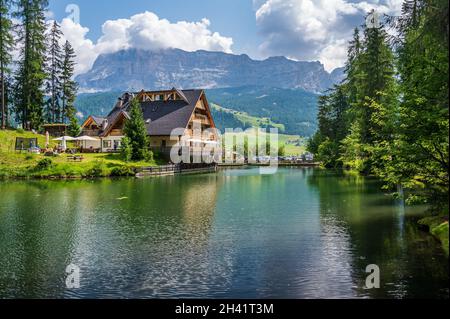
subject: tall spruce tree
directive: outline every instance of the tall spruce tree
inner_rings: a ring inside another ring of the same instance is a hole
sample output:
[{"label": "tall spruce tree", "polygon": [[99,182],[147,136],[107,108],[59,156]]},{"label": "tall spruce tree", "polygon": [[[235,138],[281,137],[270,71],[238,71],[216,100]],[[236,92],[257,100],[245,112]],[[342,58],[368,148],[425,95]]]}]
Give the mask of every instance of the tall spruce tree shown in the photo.
[{"label": "tall spruce tree", "polygon": [[124,127],[124,131],[125,135],[129,140],[131,147],[131,159],[135,161],[145,160],[150,158],[151,154],[148,149],[149,145],[146,126],[144,120],[142,110],[139,102],[137,99],[133,99],[129,111],[129,118],[126,122]]},{"label": "tall spruce tree", "polygon": [[61,108],[60,116],[58,120],[62,123],[69,121],[74,123],[73,119],[75,118],[76,114],[76,110],[74,104],[76,98],[77,88],[77,83],[73,79],[74,75],[75,61],[75,54],[74,50],[69,41],[66,41],[63,47],[63,56],[61,74],[60,82],[61,82]]},{"label": "tall spruce tree", "polygon": [[59,24],[55,21],[54,21],[47,35],[49,44],[48,53],[48,58],[46,71],[48,76],[46,83],[46,92],[49,97],[47,101],[46,118],[47,122],[52,123],[60,122],[62,117],[61,114],[62,112],[60,104],[61,92],[62,91],[61,76],[63,65],[63,54],[60,43],[62,35]]},{"label": "tall spruce tree", "polygon": [[359,120],[361,127],[361,132],[362,142],[371,145],[374,141],[377,128],[372,121],[372,117],[374,110],[371,106],[372,102],[379,103],[385,103],[386,99],[392,97],[392,92],[395,82],[394,56],[388,42],[388,37],[385,30],[385,26],[381,25],[380,27],[366,27],[364,31],[364,39],[363,46],[364,50],[361,55],[358,73],[361,77],[361,81],[358,82],[358,94],[355,106],[359,115]]},{"label": "tall spruce tree", "polygon": [[16,74],[15,95],[15,108],[17,119],[25,129],[38,129],[43,122],[44,118],[44,114],[43,110],[45,105],[44,96],[44,84],[46,77],[45,69],[46,43],[45,33],[46,29],[44,11],[48,4],[48,0],[18,0],[16,16],[20,21],[18,35],[18,39],[21,44],[20,57]]},{"label": "tall spruce tree", "polygon": [[14,42],[12,31],[13,24],[10,18],[10,14],[9,10],[12,4],[11,0],[0,0],[0,79],[1,83],[0,88],[0,92],[1,96],[0,101],[1,109],[0,107],[1,119],[1,128],[5,129],[7,125],[9,112],[8,108],[7,89],[8,83],[7,78],[11,71],[9,67],[12,61],[11,53],[13,48]]}]

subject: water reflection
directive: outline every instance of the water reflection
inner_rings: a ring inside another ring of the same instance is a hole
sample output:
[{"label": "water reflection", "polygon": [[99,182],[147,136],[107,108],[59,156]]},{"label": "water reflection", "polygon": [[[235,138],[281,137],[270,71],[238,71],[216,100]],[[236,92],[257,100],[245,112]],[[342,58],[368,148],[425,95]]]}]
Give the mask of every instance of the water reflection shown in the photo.
[{"label": "water reflection", "polygon": [[[415,224],[416,217],[424,211],[425,207],[406,207],[402,201],[396,200],[380,191],[382,184],[373,178],[365,178],[360,176],[348,175],[338,172],[332,173],[315,169],[309,177],[309,184],[319,190],[321,201],[321,221],[325,229],[329,229],[328,225],[330,220],[335,221],[330,229],[337,230],[340,224],[345,235],[336,236],[336,241],[341,242],[345,237],[351,245],[351,254],[344,250],[345,258],[351,257],[352,273],[356,295],[361,297],[388,298],[448,297],[448,263],[442,250],[432,237],[418,230]],[[381,271],[381,289],[365,289],[366,266],[370,264],[377,264]]]},{"label": "water reflection", "polygon": [[[377,180],[312,169],[290,169],[286,168],[273,175],[260,175],[258,169],[229,170],[216,174],[160,178],[57,182],[52,181],[0,183],[0,297],[55,298],[153,298],[204,297],[227,298],[308,298],[393,297],[448,296],[448,264],[434,239],[419,232],[409,220],[420,210],[407,208],[381,193]],[[364,290],[365,268],[370,263],[379,264],[382,274],[382,289]],[[81,268],[81,289],[71,290],[65,289],[65,267],[72,262]]]}]

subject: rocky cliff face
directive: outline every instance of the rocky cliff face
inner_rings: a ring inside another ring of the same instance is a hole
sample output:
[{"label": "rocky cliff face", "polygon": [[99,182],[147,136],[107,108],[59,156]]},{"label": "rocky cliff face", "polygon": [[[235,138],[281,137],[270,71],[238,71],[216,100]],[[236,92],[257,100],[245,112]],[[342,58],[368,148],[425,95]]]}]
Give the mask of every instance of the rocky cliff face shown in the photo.
[{"label": "rocky cliff face", "polygon": [[120,90],[165,89],[173,87],[182,88],[217,88],[238,87],[252,85],[262,85],[267,87],[290,88],[300,88],[310,92],[322,92],[341,80],[343,73],[340,68],[330,73],[326,72],[322,64],[318,62],[299,62],[290,60],[284,57],[273,57],[263,61],[252,60],[246,55],[236,55],[219,52],[199,51],[191,52],[175,49],[156,51],[147,51],[132,49],[99,56],[92,69],[88,73],[80,75],[76,78],[82,90],[96,90],[103,91]]}]

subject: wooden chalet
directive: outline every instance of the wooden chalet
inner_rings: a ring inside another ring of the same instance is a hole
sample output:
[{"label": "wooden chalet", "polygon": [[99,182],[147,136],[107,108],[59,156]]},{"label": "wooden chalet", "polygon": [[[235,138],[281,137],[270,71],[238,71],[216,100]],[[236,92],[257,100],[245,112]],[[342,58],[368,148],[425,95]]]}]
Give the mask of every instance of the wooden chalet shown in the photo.
[{"label": "wooden chalet", "polygon": [[70,125],[58,123],[60,124],[45,124],[42,126],[42,130],[44,134],[47,132],[51,135],[49,136],[57,137],[61,137],[65,135],[67,135],[67,131],[69,126]]},{"label": "wooden chalet", "polygon": [[98,141],[88,141],[85,147],[92,151],[107,152],[114,152],[120,149],[121,141],[124,136],[123,131],[124,124],[129,117],[128,112],[132,99],[138,99],[141,106],[150,142],[150,148],[154,151],[170,154],[171,147],[179,141],[171,138],[172,130],[177,129],[183,129],[184,134],[178,138],[199,144],[217,143],[219,137],[215,134],[211,134],[205,140],[203,136],[201,141],[194,139],[193,133],[194,123],[202,127],[202,133],[206,128],[216,128],[204,90],[180,90],[173,88],[172,90],[156,91],[143,91],[136,93],[124,93],[118,100],[111,112],[105,117],[91,116],[83,123],[81,135],[86,135],[98,138]]}]

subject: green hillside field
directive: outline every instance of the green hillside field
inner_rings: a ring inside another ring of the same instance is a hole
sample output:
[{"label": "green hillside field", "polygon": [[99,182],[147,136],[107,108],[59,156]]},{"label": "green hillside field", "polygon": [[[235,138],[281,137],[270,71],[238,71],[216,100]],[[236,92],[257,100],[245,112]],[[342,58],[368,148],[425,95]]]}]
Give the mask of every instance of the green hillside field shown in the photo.
[{"label": "green hillside field", "polygon": [[[11,178],[71,178],[94,177],[117,176],[125,176],[134,175],[134,169],[145,166],[153,166],[164,163],[153,160],[149,162],[135,162],[129,163],[123,162],[118,154],[83,154],[84,159],[82,163],[76,162],[68,162],[68,155],[64,154],[54,157],[46,157],[40,154],[21,153],[15,151],[15,141],[17,137],[30,138],[37,138],[39,147],[44,147],[45,143],[45,136],[19,130],[0,130],[0,179]],[[57,142],[50,141],[50,147],[55,147]]]}]

